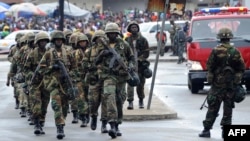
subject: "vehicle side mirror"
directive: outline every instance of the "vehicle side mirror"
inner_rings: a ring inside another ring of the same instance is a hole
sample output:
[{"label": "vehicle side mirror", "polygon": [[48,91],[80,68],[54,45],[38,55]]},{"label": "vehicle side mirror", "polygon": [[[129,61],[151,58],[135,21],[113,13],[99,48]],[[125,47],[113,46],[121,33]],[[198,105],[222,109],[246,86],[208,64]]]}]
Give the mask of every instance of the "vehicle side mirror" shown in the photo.
[{"label": "vehicle side mirror", "polygon": [[191,36],[187,36],[189,37],[186,37],[186,41],[190,43],[192,42],[193,38]]}]

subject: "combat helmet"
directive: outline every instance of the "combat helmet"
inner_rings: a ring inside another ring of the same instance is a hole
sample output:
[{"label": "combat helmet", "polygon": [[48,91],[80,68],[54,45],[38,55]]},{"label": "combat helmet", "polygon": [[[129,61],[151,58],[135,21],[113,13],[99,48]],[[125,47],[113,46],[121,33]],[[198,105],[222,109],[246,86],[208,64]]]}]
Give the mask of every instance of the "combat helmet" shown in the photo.
[{"label": "combat helmet", "polygon": [[64,36],[66,37],[72,35],[73,32],[71,30],[67,29],[66,28],[63,32]]},{"label": "combat helmet", "polygon": [[15,39],[16,42],[23,36],[25,35],[22,33],[17,33]]},{"label": "combat helmet", "polygon": [[35,38],[35,42],[33,43],[37,44],[39,40],[47,40],[48,43],[50,40],[49,35],[44,31],[40,31],[40,32],[36,34]]},{"label": "combat helmet", "polygon": [[63,32],[58,30],[55,31],[54,30],[52,34],[51,32],[51,42],[54,42],[56,38],[57,39],[62,39],[63,41],[64,42],[65,42],[65,38]]},{"label": "combat helmet", "polygon": [[132,21],[128,24],[127,31],[130,32],[131,32],[131,29],[130,29],[132,25],[136,25],[139,31],[140,31],[140,29],[138,23],[136,21]]},{"label": "combat helmet", "polygon": [[25,34],[26,38],[26,42],[28,43],[34,41],[35,39],[35,34],[32,32],[27,32],[29,33]]},{"label": "combat helmet", "polygon": [[79,33],[81,34],[77,35],[76,42],[75,41],[76,46],[80,41],[87,41],[89,43],[88,37],[84,34],[83,33]]},{"label": "combat helmet", "polygon": [[229,39],[233,38],[233,34],[231,30],[232,29],[226,28],[221,28],[217,34],[217,38],[220,39]]},{"label": "combat helmet", "polygon": [[119,27],[117,24],[112,22],[113,23],[108,23],[105,27],[105,33],[116,33],[120,34]]},{"label": "combat helmet", "polygon": [[73,32],[75,33],[72,33],[69,39],[69,44],[75,44],[76,42],[77,36],[81,33],[77,32]]},{"label": "combat helmet", "polygon": [[147,68],[143,70],[143,75],[145,78],[149,78],[152,77],[152,70],[149,68]]},{"label": "combat helmet", "polygon": [[97,30],[94,34],[91,40],[93,42],[95,42],[96,38],[99,37],[105,37],[106,35],[104,31],[102,30]]}]

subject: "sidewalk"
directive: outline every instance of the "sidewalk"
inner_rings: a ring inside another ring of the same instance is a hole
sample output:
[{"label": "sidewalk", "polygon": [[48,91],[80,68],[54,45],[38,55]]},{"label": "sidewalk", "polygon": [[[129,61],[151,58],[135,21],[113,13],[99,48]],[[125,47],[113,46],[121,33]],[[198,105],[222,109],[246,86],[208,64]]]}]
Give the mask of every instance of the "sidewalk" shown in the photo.
[{"label": "sidewalk", "polygon": [[[144,109],[139,109],[138,103],[138,99],[135,94],[134,105],[134,109],[132,110],[127,110],[128,103],[129,102],[125,101],[124,106],[124,117],[123,117],[125,121],[130,121],[147,120],[151,120],[170,119],[177,118],[177,112],[176,112],[161,101],[158,97],[153,94],[152,98],[151,103],[150,109],[147,109],[147,107],[149,96],[149,90],[146,86],[145,89]],[[159,56],[159,62],[177,62],[178,58],[177,56],[169,56],[172,54],[168,52],[163,56]],[[150,62],[154,62],[156,59],[156,54],[154,53],[150,53],[149,60]],[[0,61],[7,61],[7,54],[0,54]],[[184,57],[186,57],[186,54],[184,54]]]}]

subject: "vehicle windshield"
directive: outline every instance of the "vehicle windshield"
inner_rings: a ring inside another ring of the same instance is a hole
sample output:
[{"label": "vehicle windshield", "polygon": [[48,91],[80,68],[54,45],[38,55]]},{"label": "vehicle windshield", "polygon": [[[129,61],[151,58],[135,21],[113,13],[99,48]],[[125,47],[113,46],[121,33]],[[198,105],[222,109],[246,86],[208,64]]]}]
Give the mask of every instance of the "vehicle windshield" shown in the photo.
[{"label": "vehicle windshield", "polygon": [[139,24],[140,30],[142,32],[147,32],[149,30],[150,26],[146,24]]},{"label": "vehicle windshield", "polygon": [[219,30],[222,28],[226,27],[232,30],[234,37],[238,37],[237,38],[241,37],[243,38],[250,35],[250,29],[249,27],[250,23],[250,19],[244,18],[231,18],[229,19],[214,19],[194,21],[192,25],[191,31],[191,35],[194,41],[195,40],[199,40],[204,39],[204,40],[208,39],[208,40],[212,39],[216,39],[216,36]]},{"label": "vehicle windshield", "polygon": [[4,38],[4,39],[9,40],[15,40],[15,39],[17,32],[13,32],[11,33]]}]

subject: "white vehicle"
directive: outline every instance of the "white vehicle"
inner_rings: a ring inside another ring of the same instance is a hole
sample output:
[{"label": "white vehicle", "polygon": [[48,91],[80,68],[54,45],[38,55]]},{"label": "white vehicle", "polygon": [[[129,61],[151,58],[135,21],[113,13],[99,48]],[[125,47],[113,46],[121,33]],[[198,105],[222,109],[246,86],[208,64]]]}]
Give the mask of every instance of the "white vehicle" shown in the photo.
[{"label": "white vehicle", "polygon": [[[150,50],[155,50],[157,48],[157,44],[156,35],[157,31],[161,30],[162,21],[157,21],[159,22],[150,22],[140,23],[139,25],[141,34],[148,40],[149,44]],[[171,25],[169,21],[165,21],[164,33],[165,32],[167,36],[167,41],[165,45],[165,51],[166,53],[171,46],[170,35],[170,33],[168,32],[171,27]],[[179,20],[181,21],[175,21],[176,24],[182,27],[184,26],[186,21],[182,20],[183,21]]]},{"label": "white vehicle", "polygon": [[2,39],[0,39],[0,53],[8,53],[11,47],[13,47],[16,43],[15,38],[18,33],[25,33],[23,34],[30,32],[34,32],[36,34],[42,30],[20,30],[12,32],[4,38]]}]

